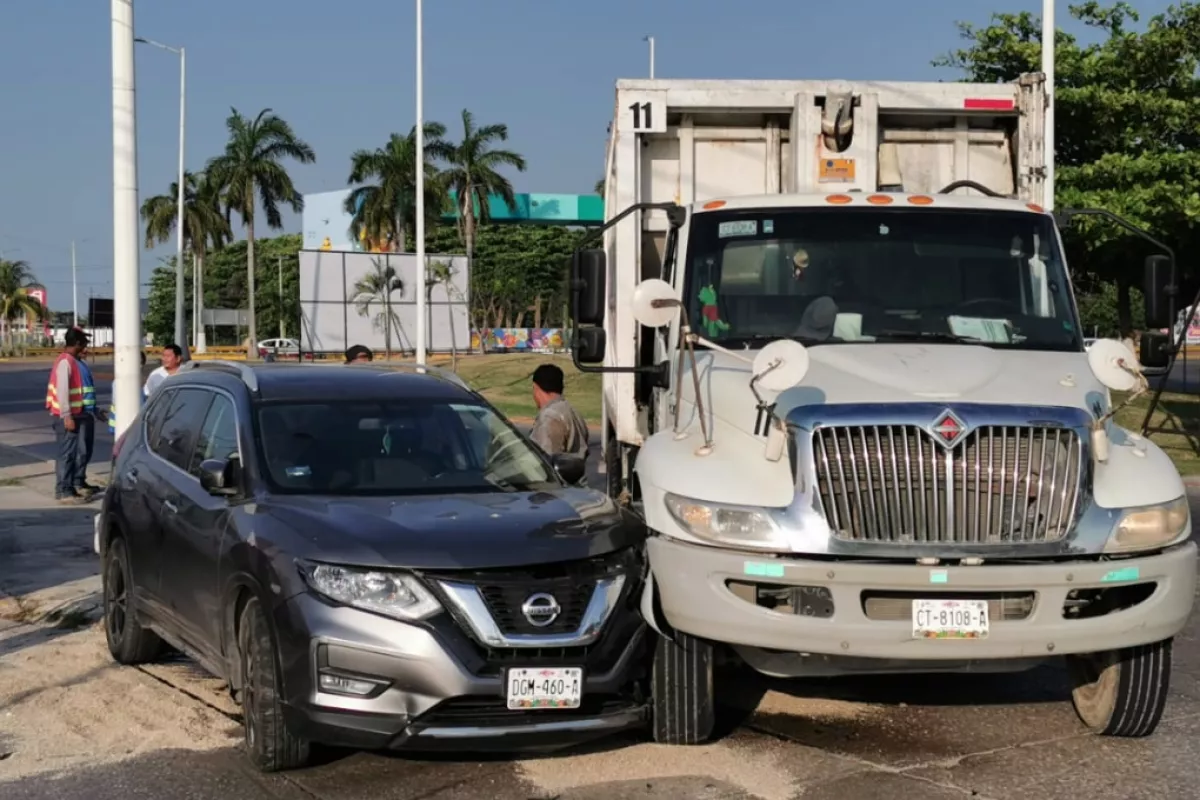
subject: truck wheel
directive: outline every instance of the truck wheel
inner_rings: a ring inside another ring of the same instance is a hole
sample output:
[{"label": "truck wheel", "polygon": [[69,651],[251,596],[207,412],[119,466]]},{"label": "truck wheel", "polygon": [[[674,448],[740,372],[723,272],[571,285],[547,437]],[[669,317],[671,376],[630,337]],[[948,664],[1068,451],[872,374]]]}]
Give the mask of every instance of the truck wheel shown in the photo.
[{"label": "truck wheel", "polygon": [[706,743],[711,736],[715,725],[715,713],[713,671],[714,651],[711,644],[676,631],[674,641],[661,636],[657,638],[652,669],[652,727],[654,740],[661,744],[692,745]]},{"label": "truck wheel", "polygon": [[118,536],[110,541],[105,555],[103,575],[103,614],[107,645],[114,660],[121,665],[134,665],[154,661],[164,651],[164,643],[155,633],[141,625],[135,602],[135,586],[129,564],[127,545],[124,539]]},{"label": "truck wheel", "polygon": [[1172,640],[1113,651],[1067,657],[1073,685],[1072,701],[1078,716],[1093,731],[1101,735],[1121,737],[1143,737],[1152,734],[1158,725],[1165,707],[1169,687],[1172,662]]},{"label": "truck wheel", "polygon": [[251,760],[261,772],[274,772],[301,768],[309,762],[310,744],[289,731],[284,721],[280,689],[282,684],[272,635],[264,612],[258,598],[251,598],[244,608],[238,630],[238,643],[242,664],[244,686],[241,693],[245,747]]}]

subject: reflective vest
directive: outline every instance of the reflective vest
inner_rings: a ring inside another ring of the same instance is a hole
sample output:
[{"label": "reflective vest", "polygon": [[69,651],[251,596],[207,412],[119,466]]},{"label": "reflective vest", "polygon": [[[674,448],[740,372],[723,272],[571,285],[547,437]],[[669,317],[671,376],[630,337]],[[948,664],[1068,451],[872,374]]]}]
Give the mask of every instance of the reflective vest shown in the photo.
[{"label": "reflective vest", "polygon": [[96,399],[94,381],[90,369],[86,363],[81,361],[76,361],[80,370],[82,383],[82,400],[83,410],[87,413],[94,414],[96,409]]},{"label": "reflective vest", "polygon": [[84,413],[84,383],[78,360],[66,353],[60,353],[51,368],[46,397],[45,405],[52,416],[63,417],[63,408],[57,392],[56,377],[59,365],[64,359],[69,363],[69,390],[70,396],[67,400],[68,412],[69,416],[76,416]]}]

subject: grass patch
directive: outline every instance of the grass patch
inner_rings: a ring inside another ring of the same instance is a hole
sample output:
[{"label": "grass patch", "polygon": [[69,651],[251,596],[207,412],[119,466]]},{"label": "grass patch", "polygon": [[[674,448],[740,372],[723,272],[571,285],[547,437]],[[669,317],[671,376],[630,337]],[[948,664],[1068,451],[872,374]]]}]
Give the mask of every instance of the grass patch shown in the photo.
[{"label": "grass patch", "polygon": [[[1164,392],[1150,422],[1149,430],[1151,440],[1167,453],[1182,475],[1200,475],[1200,395]],[[1140,432],[1153,393],[1146,393],[1116,415],[1117,423],[1128,430]],[[1119,404],[1128,394],[1113,392],[1113,402]]]},{"label": "grass patch", "polygon": [[[533,401],[531,376],[535,368],[543,363],[554,363],[563,370],[565,379],[565,396],[579,413],[592,425],[599,425],[601,421],[602,376],[598,374],[583,374],[575,368],[569,356],[536,354],[490,354],[459,357],[457,373],[506,415],[515,419],[531,419],[538,413]],[[439,366],[449,367],[448,363],[439,362]]]},{"label": "grass patch", "polygon": [[10,487],[14,487],[22,485],[21,479],[16,478],[0,478],[0,488]]}]

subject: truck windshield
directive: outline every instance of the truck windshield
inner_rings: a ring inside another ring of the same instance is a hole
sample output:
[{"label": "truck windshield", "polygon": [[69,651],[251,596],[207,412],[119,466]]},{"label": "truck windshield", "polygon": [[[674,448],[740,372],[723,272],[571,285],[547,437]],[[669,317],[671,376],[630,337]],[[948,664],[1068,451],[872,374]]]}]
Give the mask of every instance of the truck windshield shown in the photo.
[{"label": "truck windshield", "polygon": [[694,330],[727,346],[747,345],[787,336],[808,344],[916,341],[935,343],[968,343],[1010,349],[1077,351],[1083,346],[1053,223],[1048,215],[1016,211],[853,208],[770,208],[694,214],[689,231],[685,293]]}]

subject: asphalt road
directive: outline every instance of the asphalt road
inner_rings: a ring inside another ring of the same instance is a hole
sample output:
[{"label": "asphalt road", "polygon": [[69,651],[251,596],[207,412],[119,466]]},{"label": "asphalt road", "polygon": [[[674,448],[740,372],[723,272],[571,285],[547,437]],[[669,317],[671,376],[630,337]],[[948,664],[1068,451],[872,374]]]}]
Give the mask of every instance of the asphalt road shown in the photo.
[{"label": "asphalt road", "polygon": [[[590,800],[689,798],[697,800],[834,800],[988,798],[1118,800],[1196,798],[1194,756],[1200,756],[1200,624],[1193,621],[1176,642],[1174,675],[1166,718],[1154,738],[1112,741],[1085,734],[1070,708],[1063,671],[1053,666],[1014,676],[975,675],[794,681],[769,681],[743,670],[721,683],[723,739],[700,748],[662,748],[628,736],[588,749],[535,758],[482,760],[470,754],[434,759],[362,753],[332,753],[322,765],[289,775],[264,777],[253,773],[236,749],[236,712],[212,690],[212,682],[184,665],[158,671],[114,670],[103,653],[103,637],[95,630],[78,631],[15,653],[0,640],[0,679],[24,653],[53,660],[76,648],[90,653],[95,665],[86,675],[120,675],[124,693],[170,701],[180,719],[146,718],[124,694],[104,699],[104,714],[72,712],[70,687],[87,676],[51,678],[34,690],[49,698],[46,715],[60,714],[85,748],[94,726],[138,723],[124,758],[65,759],[63,767],[6,780],[5,754],[16,744],[4,740],[3,717],[19,712],[27,697],[0,697],[0,795],[8,800],[49,800],[174,797],[201,800],[300,798],[307,800],[459,800],[464,798]],[[43,405],[45,370],[14,369],[0,364],[0,442],[21,448],[0,447],[0,459],[51,453]],[[220,747],[179,744],[178,728],[194,717],[228,726]],[[16,528],[30,523],[0,515],[0,544],[4,544],[4,523]],[[96,458],[107,458],[106,436],[101,436]]]}]

